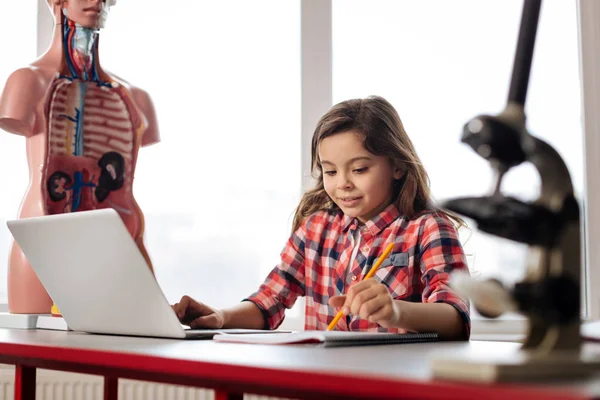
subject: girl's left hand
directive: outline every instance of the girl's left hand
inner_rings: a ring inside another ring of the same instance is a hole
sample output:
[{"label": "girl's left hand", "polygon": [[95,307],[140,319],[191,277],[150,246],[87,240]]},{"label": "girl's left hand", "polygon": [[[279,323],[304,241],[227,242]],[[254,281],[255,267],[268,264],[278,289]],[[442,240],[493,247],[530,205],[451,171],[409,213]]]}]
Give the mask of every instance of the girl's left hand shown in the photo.
[{"label": "girl's left hand", "polygon": [[396,327],[400,319],[401,311],[398,302],[394,301],[386,286],[371,278],[351,286],[346,295],[334,296],[329,299],[329,305],[338,308],[343,307],[345,315],[351,313],[360,318],[374,322],[385,328]]}]

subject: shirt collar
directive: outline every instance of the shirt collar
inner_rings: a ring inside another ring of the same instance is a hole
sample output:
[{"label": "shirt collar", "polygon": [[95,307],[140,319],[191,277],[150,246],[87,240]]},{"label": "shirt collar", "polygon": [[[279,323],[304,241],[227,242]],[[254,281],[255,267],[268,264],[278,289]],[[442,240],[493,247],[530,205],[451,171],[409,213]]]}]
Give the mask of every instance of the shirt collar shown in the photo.
[{"label": "shirt collar", "polygon": [[[364,232],[368,231],[371,235],[375,236],[376,235],[388,226],[400,216],[400,213],[394,204],[390,204],[388,207],[370,220],[365,223],[363,230]],[[350,217],[344,214],[342,221],[342,230],[345,234],[351,227],[353,230],[357,228],[359,224],[358,219]]]}]

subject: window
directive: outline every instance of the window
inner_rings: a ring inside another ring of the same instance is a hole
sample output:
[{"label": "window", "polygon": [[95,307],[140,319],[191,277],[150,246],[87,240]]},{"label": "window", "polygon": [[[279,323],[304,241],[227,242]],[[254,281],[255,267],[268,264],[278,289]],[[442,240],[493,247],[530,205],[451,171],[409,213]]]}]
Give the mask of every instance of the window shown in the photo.
[{"label": "window", "polygon": [[[454,1],[435,0],[423,2],[376,0],[367,2],[359,0],[333,0],[333,103],[351,98],[377,94],[386,97],[396,108],[430,176],[434,198],[438,200],[461,196],[487,194],[492,184],[492,175],[488,163],[459,141],[463,124],[477,114],[498,114],[506,103],[523,2],[499,0],[482,2],[474,0]],[[531,133],[552,144],[566,161],[579,199],[583,201],[583,157],[577,17],[576,2],[547,2],[542,5],[526,108]],[[525,272],[526,246],[478,232],[471,222],[472,233],[465,229],[461,234],[471,269],[481,277],[496,277],[509,284],[519,280]],[[523,165],[510,171],[503,183],[503,191],[522,199],[531,200],[537,197],[540,182],[533,165]]]},{"label": "window", "polygon": [[[0,130],[0,147],[2,156],[0,158],[0,171],[2,171],[2,187],[0,199],[0,303],[7,303],[7,292],[6,288],[8,260],[11,241],[12,237],[6,226],[6,220],[17,218],[19,206],[28,184],[28,175],[25,151],[25,138]],[[0,37],[12,37],[16,40],[0,40],[0,51],[2,55],[2,62],[0,62],[0,92],[7,78],[14,70],[24,67],[36,58],[37,30],[37,0],[23,0],[16,2],[5,2],[0,5]]]},{"label": "window", "polygon": [[101,32],[100,55],[103,67],[148,92],[153,99],[163,142],[140,150],[133,191],[146,217],[146,245],[153,262],[157,278],[171,304],[185,293],[215,307],[231,306],[256,290],[267,274],[279,261],[279,255],[290,233],[292,217],[300,195],[300,145],[299,2],[230,0],[219,2],[176,2],[167,7],[160,1],[146,1],[142,8],[138,2],[120,2],[112,8],[105,29]]}]

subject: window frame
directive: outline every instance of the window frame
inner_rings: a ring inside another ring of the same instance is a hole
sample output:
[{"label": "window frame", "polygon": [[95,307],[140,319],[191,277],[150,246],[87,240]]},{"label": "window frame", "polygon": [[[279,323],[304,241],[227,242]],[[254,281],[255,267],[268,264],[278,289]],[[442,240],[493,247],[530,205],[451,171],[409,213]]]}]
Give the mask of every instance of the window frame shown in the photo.
[{"label": "window frame", "polygon": [[600,239],[600,207],[590,207],[590,205],[600,204],[600,183],[597,178],[600,167],[600,116],[595,112],[600,106],[600,62],[596,61],[600,55],[600,32],[595,27],[595,23],[600,17],[600,4],[592,0],[578,0],[577,5],[579,28],[579,41],[580,75],[582,91],[582,122],[584,134],[584,187],[585,193],[582,207],[584,211],[583,226],[585,249],[583,256],[582,287],[584,294],[585,319],[595,320],[600,318],[600,247],[596,245]]}]

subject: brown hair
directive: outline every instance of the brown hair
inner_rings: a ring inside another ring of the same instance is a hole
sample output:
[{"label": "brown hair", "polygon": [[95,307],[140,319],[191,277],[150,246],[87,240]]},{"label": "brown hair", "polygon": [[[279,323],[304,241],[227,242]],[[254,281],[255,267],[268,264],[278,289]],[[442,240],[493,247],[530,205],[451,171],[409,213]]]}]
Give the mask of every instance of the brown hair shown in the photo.
[{"label": "brown hair", "polygon": [[[375,155],[388,157],[395,166],[400,166],[406,171],[402,178],[394,182],[393,200],[400,213],[410,219],[424,210],[432,209],[428,174],[418,156],[412,142],[408,136],[397,112],[387,100],[378,96],[372,96],[362,99],[353,99],[342,102],[334,106],[320,118],[313,135],[311,150],[311,167],[313,176],[317,181],[316,186],[304,193],[294,215],[293,232],[297,229],[308,216],[320,210],[340,210],[327,194],[324,188],[323,177],[318,152],[319,145],[322,140],[335,134],[353,130],[363,135],[363,144],[366,150]],[[452,218],[457,226],[465,225],[462,219],[447,211],[434,209]]]}]

